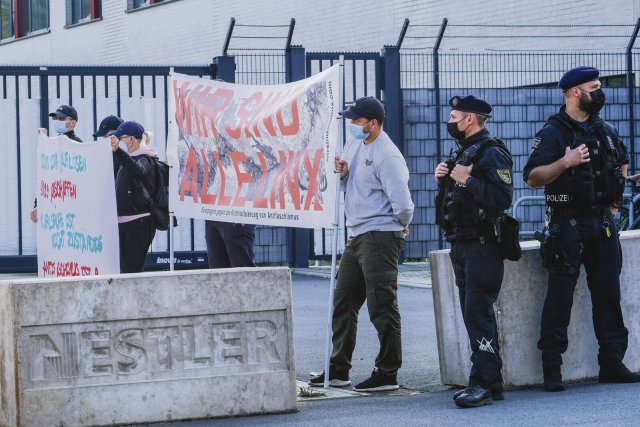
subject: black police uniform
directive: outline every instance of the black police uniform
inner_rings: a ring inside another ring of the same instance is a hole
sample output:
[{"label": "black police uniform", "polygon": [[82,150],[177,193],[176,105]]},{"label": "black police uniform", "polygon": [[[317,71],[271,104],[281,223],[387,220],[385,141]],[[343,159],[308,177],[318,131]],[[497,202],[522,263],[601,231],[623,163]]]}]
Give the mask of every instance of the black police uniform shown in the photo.
[{"label": "black police uniform", "polygon": [[503,257],[497,241],[498,220],[511,205],[513,192],[511,155],[502,142],[490,136],[488,130],[484,129],[459,143],[459,148],[449,159],[449,171],[456,164],[473,165],[471,176],[463,186],[455,183],[450,176],[440,180],[440,191],[436,201],[437,211],[437,222],[443,234],[452,245],[450,255],[453,266],[465,324],[469,336],[472,352],[472,367],[469,379],[469,386],[479,385],[486,389],[498,387],[501,392],[501,371],[502,363],[499,353],[497,327],[493,305],[497,299],[502,283],[504,271]]},{"label": "black police uniform", "polygon": [[590,162],[568,169],[553,182],[545,186],[545,196],[549,214],[548,236],[542,246],[543,263],[549,271],[548,287],[541,320],[541,336],[537,346],[542,352],[543,367],[554,369],[562,364],[562,355],[568,347],[567,329],[570,319],[574,291],[579,273],[580,265],[584,264],[593,307],[593,324],[600,349],[598,359],[601,367],[621,364],[627,347],[628,332],[624,324],[620,304],[620,275],[622,263],[621,249],[610,206],[616,205],[621,199],[625,184],[620,167],[628,162],[627,150],[614,127],[596,115],[583,124],[574,120],[566,113],[564,105],[536,135],[530,155],[523,172],[525,182],[535,167],[553,163],[565,155],[566,147],[575,148],[583,144],[588,146]]}]

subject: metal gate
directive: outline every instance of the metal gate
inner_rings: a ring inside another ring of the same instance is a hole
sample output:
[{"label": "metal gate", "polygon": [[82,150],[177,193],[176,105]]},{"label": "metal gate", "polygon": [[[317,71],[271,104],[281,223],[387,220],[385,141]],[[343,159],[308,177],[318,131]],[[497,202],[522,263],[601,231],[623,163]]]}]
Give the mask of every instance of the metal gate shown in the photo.
[{"label": "metal gate", "polygon": [[[343,55],[344,65],[344,74],[343,87],[345,102],[348,105],[358,98],[364,96],[374,96],[381,100],[382,82],[382,59],[380,54],[376,52],[348,53],[331,52],[311,53],[306,53],[306,73],[308,77],[324,70],[338,63],[340,56]],[[331,242],[333,230],[324,228],[311,230],[310,245],[310,260],[327,260],[331,258]],[[347,236],[345,232],[344,219],[344,201],[339,199],[340,213],[341,211],[338,240],[338,248],[339,254],[343,251]]]},{"label": "metal gate", "polygon": [[[168,122],[168,79],[171,66],[66,66],[54,67],[20,66],[0,66],[0,110],[4,119],[0,132],[5,158],[4,186],[0,190],[0,202],[3,220],[0,226],[0,239],[3,243],[0,253],[0,272],[36,271],[36,228],[28,219],[35,195],[36,128],[49,126],[48,114],[62,104],[72,105],[78,110],[79,118],[76,133],[85,141],[89,141],[102,118],[111,114],[138,121],[154,133],[154,141],[162,155],[165,151]],[[203,222],[183,219],[175,232],[176,268],[207,267],[205,239],[196,239],[197,234],[204,236]],[[147,269],[168,268],[169,232],[158,232],[147,258]],[[202,77],[210,75],[210,65],[196,66],[176,66],[174,71]]]}]

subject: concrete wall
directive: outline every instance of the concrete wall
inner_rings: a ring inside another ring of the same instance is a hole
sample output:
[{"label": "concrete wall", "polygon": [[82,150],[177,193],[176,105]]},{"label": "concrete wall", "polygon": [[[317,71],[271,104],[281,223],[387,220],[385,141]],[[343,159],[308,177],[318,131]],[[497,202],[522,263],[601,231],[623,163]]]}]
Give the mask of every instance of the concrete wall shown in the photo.
[{"label": "concrete wall", "polygon": [[296,411],[295,365],[292,325],[290,271],[285,268],[258,268],[166,273],[148,273],[88,279],[46,281],[37,279],[0,283],[0,426],[107,425]]},{"label": "concrete wall", "polygon": [[[539,243],[535,241],[523,242],[523,258],[517,262],[505,261],[505,274],[501,291],[495,307],[498,325],[505,386],[513,388],[541,384],[543,376],[540,351],[536,347],[539,336],[541,312],[546,294],[547,272],[542,266],[539,254]],[[471,366],[470,359],[471,354],[466,330],[464,325],[448,249],[431,252],[431,266],[441,378],[442,384],[455,385],[466,385]],[[575,292],[570,325],[568,330],[569,346],[563,357],[563,380],[584,380],[598,375],[597,353],[598,347],[591,318],[591,299],[586,283],[586,277],[583,268]],[[631,371],[640,371],[640,313],[637,309],[640,305],[640,293],[637,285],[640,274],[640,265],[635,261],[640,253],[640,231],[622,232],[621,240],[624,262],[621,277],[622,310],[629,333],[629,344],[624,362]]]}]

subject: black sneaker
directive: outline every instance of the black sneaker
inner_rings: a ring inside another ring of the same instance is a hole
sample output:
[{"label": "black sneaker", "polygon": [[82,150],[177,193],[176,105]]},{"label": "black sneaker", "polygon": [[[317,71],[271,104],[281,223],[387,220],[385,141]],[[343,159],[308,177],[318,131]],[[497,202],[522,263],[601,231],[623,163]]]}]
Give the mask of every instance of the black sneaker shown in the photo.
[{"label": "black sneaker", "polygon": [[[350,386],[351,382],[348,377],[348,375],[340,375],[333,370],[330,370],[330,378],[329,385],[332,387],[343,387]],[[325,378],[324,371],[316,376],[315,376],[308,381],[308,385],[314,387],[323,387]]]},{"label": "black sneaker", "polygon": [[353,389],[354,391],[365,392],[370,392],[387,391],[399,389],[399,385],[397,383],[397,379],[396,374],[390,375],[386,375],[377,369],[374,369],[372,373],[370,378],[364,381],[357,385]]},{"label": "black sneaker", "polygon": [[[504,400],[505,398],[504,390],[502,382],[497,382],[492,384],[490,388],[493,401],[494,400]],[[456,391],[453,396],[454,401],[468,389],[469,387],[461,390]]]},{"label": "black sneaker", "polygon": [[640,382],[640,373],[631,372],[622,362],[612,362],[614,363],[601,364],[598,379],[600,383],[635,383]]}]

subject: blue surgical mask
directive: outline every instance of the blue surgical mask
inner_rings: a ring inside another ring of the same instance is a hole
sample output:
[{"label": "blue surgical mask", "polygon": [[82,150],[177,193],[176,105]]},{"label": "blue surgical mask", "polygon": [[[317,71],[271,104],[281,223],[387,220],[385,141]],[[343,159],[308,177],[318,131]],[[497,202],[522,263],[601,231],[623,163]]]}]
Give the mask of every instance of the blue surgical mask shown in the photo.
[{"label": "blue surgical mask", "polygon": [[60,134],[64,134],[68,132],[67,126],[65,121],[57,120],[56,120],[54,122],[54,129],[56,133]]},{"label": "blue surgical mask", "polygon": [[364,130],[364,126],[366,125],[359,125],[352,123],[350,123],[349,128],[351,135],[357,139],[362,140],[366,139],[369,136],[370,132],[365,133]]}]

